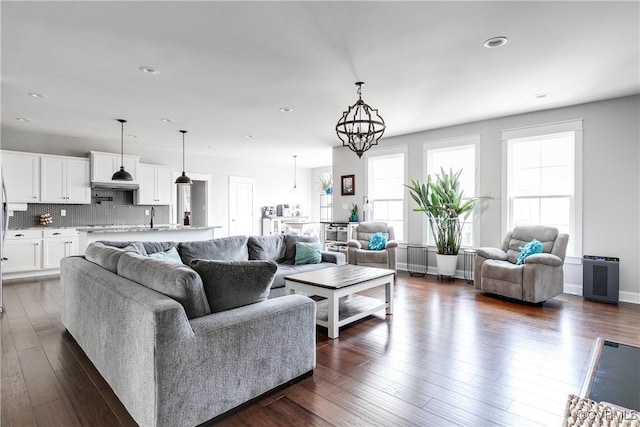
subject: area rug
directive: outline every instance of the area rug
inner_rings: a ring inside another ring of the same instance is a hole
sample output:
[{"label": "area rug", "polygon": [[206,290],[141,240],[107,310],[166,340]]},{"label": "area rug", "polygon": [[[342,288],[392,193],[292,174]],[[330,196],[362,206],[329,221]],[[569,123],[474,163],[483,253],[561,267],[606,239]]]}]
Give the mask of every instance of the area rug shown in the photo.
[{"label": "area rug", "polygon": [[624,408],[604,402],[599,403],[590,399],[582,398],[571,394],[568,398],[564,416],[563,427],[596,427],[600,426],[615,427],[640,427],[640,413]]}]

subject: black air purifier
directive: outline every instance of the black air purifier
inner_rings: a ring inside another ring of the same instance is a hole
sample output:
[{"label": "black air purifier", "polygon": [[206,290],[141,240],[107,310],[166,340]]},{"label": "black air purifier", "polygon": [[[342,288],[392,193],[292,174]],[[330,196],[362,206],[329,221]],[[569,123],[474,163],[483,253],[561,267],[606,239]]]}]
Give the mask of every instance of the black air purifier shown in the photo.
[{"label": "black air purifier", "polygon": [[582,260],[583,266],[583,297],[587,299],[611,303],[617,303],[619,296],[619,259],[610,257],[598,256],[584,255]]}]

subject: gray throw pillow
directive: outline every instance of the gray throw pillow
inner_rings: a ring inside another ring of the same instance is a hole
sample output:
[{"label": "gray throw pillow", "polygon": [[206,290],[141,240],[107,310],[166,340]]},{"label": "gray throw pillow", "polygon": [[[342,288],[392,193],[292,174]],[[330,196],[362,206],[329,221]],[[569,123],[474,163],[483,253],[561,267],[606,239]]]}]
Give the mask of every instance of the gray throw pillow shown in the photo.
[{"label": "gray throw pillow", "polygon": [[211,313],[204,291],[201,278],[196,272],[184,265],[139,255],[127,251],[120,258],[117,265],[117,274],[163,294],[179,302],[184,308],[188,319],[204,316]]},{"label": "gray throw pillow", "polygon": [[190,265],[202,278],[205,293],[212,313],[223,311],[259,302],[265,301],[268,297],[271,285],[278,267],[273,261],[230,261],[208,260],[193,260]]},{"label": "gray throw pillow", "polygon": [[248,251],[250,260],[269,260],[279,262],[285,258],[285,250],[284,235],[275,234],[274,235],[264,236],[250,236],[248,240]]}]

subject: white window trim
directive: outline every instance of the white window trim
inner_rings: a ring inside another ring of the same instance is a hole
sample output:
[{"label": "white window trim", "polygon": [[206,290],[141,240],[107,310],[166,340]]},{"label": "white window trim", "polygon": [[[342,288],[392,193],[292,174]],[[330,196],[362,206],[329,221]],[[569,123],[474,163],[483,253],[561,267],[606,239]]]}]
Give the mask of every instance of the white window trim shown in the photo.
[{"label": "white window trim", "polygon": [[[473,134],[464,136],[428,141],[423,143],[422,176],[421,181],[426,179],[428,171],[428,151],[436,149],[447,148],[471,145],[475,145],[475,187],[474,191],[476,196],[480,193],[480,166],[481,134]],[[479,220],[480,214],[473,216],[473,243],[476,247],[481,240],[481,233]],[[425,217],[422,235],[422,241],[425,246],[430,241],[429,237],[431,232],[430,227]]]},{"label": "white window trim", "polygon": [[[370,150],[365,152],[363,156],[365,160],[365,195],[369,195],[369,189],[370,185],[369,180],[369,174],[368,159],[372,157],[382,157],[400,154],[404,154],[404,173],[403,182],[406,183],[408,178],[408,145],[404,144],[395,146],[382,148],[380,147],[375,147]],[[404,225],[403,229],[405,236],[396,236],[397,243],[407,243],[406,237],[408,236],[408,202],[406,194],[403,199],[403,216],[402,220]]]},{"label": "white window trim", "polygon": [[568,263],[580,263],[582,251],[582,242],[583,230],[582,226],[583,170],[583,118],[572,120],[505,130],[502,131],[502,172],[501,207],[502,219],[501,230],[503,238],[509,230],[509,211],[508,188],[508,140],[513,139],[567,132],[575,132],[574,155],[574,195],[573,199],[574,209],[574,221],[570,236],[574,243],[574,254],[567,256]]}]

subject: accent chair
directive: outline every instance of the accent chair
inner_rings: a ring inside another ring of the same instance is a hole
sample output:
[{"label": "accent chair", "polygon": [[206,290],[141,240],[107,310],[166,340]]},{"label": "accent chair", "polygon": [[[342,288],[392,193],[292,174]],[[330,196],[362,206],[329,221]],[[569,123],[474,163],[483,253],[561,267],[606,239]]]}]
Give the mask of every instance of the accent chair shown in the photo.
[{"label": "accent chair", "polygon": [[[390,269],[397,272],[397,248],[398,244],[396,240],[393,227],[384,222],[362,222],[354,228],[352,239],[347,242],[347,263],[352,264],[373,267]],[[385,234],[387,238],[387,242],[384,249],[380,250],[369,250],[369,242],[376,232],[381,232]]]},{"label": "accent chair", "polygon": [[[487,293],[499,295],[532,303],[541,303],[563,293],[563,268],[569,235],[560,233],[557,228],[537,225],[516,227],[505,236],[500,249],[488,247],[478,248],[476,253],[474,279],[475,287]],[[521,248],[534,239],[542,242],[542,253],[532,254],[525,258],[522,264],[516,264]]]}]

